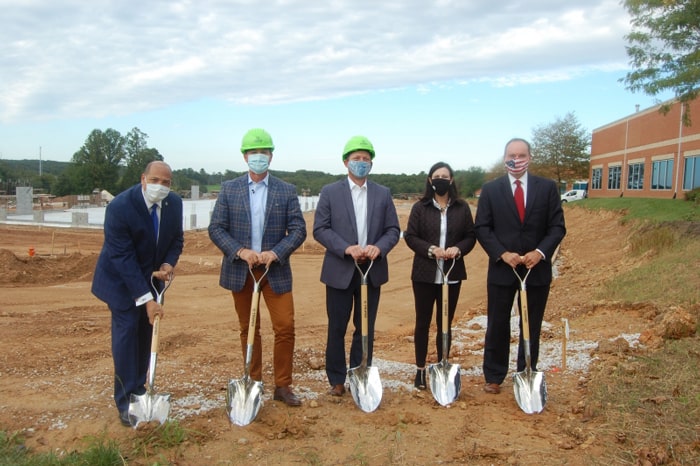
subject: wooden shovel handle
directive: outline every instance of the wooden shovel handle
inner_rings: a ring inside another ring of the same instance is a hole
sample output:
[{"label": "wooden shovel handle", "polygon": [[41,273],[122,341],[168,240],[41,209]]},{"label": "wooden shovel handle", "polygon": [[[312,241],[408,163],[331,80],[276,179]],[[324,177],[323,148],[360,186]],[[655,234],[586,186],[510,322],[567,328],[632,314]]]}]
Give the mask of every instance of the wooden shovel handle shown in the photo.
[{"label": "wooden shovel handle", "polygon": [[161,315],[157,314],[154,319],[152,336],[151,349],[151,353],[157,353],[159,341],[159,328],[160,316]]}]

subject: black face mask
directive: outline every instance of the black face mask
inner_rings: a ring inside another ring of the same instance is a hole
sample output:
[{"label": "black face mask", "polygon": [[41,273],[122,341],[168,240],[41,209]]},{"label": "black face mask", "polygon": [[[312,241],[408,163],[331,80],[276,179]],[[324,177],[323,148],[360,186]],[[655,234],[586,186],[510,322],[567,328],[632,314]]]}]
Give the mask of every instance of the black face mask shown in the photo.
[{"label": "black face mask", "polygon": [[442,196],[448,192],[451,183],[452,182],[448,179],[437,178],[439,179],[431,179],[431,185],[436,194]]}]

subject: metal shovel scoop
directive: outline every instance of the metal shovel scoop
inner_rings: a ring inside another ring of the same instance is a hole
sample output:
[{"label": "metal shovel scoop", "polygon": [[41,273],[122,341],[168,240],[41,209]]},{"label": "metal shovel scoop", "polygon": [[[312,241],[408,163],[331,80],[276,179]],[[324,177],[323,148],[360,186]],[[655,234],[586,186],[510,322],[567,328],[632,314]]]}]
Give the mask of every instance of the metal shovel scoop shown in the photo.
[{"label": "metal shovel scoop", "polygon": [[531,368],[530,337],[527,297],[526,286],[526,281],[531,269],[529,269],[525,277],[521,279],[517,271],[513,269],[520,283],[520,300],[521,322],[523,337],[526,367],[524,371],[518,372],[513,375],[513,381],[515,398],[520,408],[527,414],[539,413],[543,410],[547,400],[547,392],[544,372],[534,371]]},{"label": "metal shovel scoop", "polygon": [[377,367],[367,366],[368,354],[368,312],[367,277],[373,264],[372,260],[364,274],[356,260],[355,265],[361,276],[361,304],[362,358],[360,366],[348,369],[348,374],[350,385],[350,391],[357,406],[365,412],[372,412],[379,406],[382,396],[382,385]]},{"label": "metal shovel scoop", "polygon": [[[154,320],[153,326],[149,367],[146,393],[139,395],[131,394],[128,412],[130,423],[135,428],[142,422],[158,421],[161,425],[167,420],[170,410],[170,394],[166,393],[156,394],[154,383],[156,373],[157,355],[159,339],[159,325],[160,317],[158,314]],[[163,289],[159,292],[152,275],[151,283],[156,295],[156,302],[162,305],[164,293],[169,287],[173,279],[173,274],[170,273],[169,278],[165,282]]]},{"label": "metal shovel scoop", "polygon": [[241,379],[231,379],[228,384],[227,395],[227,413],[232,423],[241,426],[246,426],[254,420],[263,404],[263,381],[255,381],[250,378],[250,367],[252,356],[260,297],[260,284],[270,269],[266,267],[264,273],[256,281],[252,268],[248,268],[253,281],[254,287],[252,296],[251,307],[247,339],[247,345],[244,374]]},{"label": "metal shovel scoop", "polygon": [[461,388],[460,365],[448,363],[449,316],[448,315],[448,276],[455,264],[456,259],[453,257],[452,264],[446,274],[440,265],[439,259],[436,259],[438,266],[437,268],[443,278],[441,303],[442,305],[442,323],[441,327],[442,339],[442,359],[439,363],[429,365],[428,369],[431,391],[436,401],[444,407],[452,403],[458,398]]}]

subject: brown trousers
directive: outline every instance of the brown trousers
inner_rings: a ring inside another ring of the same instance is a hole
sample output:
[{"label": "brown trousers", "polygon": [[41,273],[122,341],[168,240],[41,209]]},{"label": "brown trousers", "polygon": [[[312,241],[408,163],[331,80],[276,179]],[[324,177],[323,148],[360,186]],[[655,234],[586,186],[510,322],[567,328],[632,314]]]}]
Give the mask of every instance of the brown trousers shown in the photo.
[{"label": "brown trousers", "polygon": [[[275,387],[285,387],[292,384],[293,359],[295,340],[294,307],[292,292],[280,294],[275,294],[265,277],[260,284],[261,293],[269,312],[274,335],[273,362]],[[239,321],[241,343],[244,363],[246,357],[248,332],[253,291],[253,279],[249,276],[241,292],[232,292],[235,308]],[[253,380],[262,381],[262,342],[260,330],[260,317],[258,313],[256,324],[250,371],[250,375]],[[254,271],[256,278],[263,272]]]}]

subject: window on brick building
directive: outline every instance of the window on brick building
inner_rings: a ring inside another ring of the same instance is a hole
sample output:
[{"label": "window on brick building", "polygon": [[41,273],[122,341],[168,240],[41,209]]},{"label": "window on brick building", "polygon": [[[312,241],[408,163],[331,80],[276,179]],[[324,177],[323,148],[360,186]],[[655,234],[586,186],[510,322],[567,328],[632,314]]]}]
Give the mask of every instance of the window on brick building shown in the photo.
[{"label": "window on brick building", "polygon": [[683,190],[691,190],[700,187],[700,156],[695,156],[693,157],[687,157],[685,160],[685,164],[683,186]]},{"label": "window on brick building", "polygon": [[661,160],[652,162],[651,190],[668,190],[672,189],[673,167],[673,159],[666,160]]},{"label": "window on brick building", "polygon": [[598,189],[598,190],[602,188],[602,168],[595,168],[592,170],[591,181],[591,189]]},{"label": "window on brick building", "polygon": [[621,166],[609,166],[608,169],[608,190],[619,190],[621,185]]},{"label": "window on brick building", "polygon": [[643,189],[644,171],[644,163],[634,163],[628,165],[628,171],[627,190],[639,190]]}]

